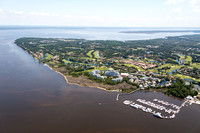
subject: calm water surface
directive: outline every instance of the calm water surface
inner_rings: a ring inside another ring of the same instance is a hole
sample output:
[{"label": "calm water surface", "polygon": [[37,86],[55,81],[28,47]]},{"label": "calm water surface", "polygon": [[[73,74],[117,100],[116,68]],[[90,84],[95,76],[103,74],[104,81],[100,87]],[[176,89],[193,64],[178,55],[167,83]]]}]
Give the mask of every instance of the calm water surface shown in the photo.
[{"label": "calm water surface", "polygon": [[112,40],[128,40],[145,39],[161,37],[165,37],[167,35],[158,34],[154,35],[124,34],[117,33],[120,29],[66,29],[23,29],[19,30],[0,30],[0,133],[158,133],[162,132],[167,133],[171,132],[172,133],[182,132],[187,133],[198,133],[200,129],[199,123],[200,117],[200,105],[194,105],[182,108],[179,114],[172,120],[163,120],[155,118],[151,114],[145,113],[140,110],[135,110],[122,104],[124,99],[135,99],[139,98],[144,99],[150,99],[157,98],[180,105],[183,101],[178,99],[166,96],[161,93],[147,92],[137,92],[132,95],[120,97],[120,101],[115,101],[117,93],[115,92],[107,92],[94,88],[82,87],[67,84],[62,76],[52,71],[47,67],[39,63],[24,51],[13,43],[16,38],[23,37],[57,37],[76,38]]}]

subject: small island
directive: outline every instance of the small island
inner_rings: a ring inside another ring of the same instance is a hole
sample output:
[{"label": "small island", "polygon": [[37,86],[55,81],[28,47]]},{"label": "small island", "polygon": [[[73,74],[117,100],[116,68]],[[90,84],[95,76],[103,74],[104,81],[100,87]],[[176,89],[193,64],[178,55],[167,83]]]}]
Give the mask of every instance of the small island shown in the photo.
[{"label": "small island", "polygon": [[50,38],[20,38],[15,41],[17,45],[26,51],[41,63],[48,65],[53,70],[62,74],[69,83],[76,84],[82,86],[86,86],[100,88],[100,89],[124,92],[131,92],[138,89],[145,90],[151,90],[160,91],[168,95],[175,96],[175,97],[184,98],[190,95],[196,98],[200,97],[199,93],[200,89],[200,35],[190,35],[186,36],[170,37],[160,39],[143,40],[131,41],[91,40],[80,39]]}]

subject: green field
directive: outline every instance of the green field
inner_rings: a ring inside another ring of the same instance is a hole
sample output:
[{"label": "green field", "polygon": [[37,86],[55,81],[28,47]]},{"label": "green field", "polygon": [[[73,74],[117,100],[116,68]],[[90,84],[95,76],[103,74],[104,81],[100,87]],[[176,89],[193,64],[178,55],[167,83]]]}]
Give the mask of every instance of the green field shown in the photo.
[{"label": "green field", "polygon": [[200,63],[193,63],[191,64],[190,65],[190,66],[195,67],[199,69],[200,69]]},{"label": "green field", "polygon": [[135,68],[139,71],[146,71],[138,66],[129,64],[122,64],[120,65],[125,65],[126,66]]},{"label": "green field", "polygon": [[161,69],[165,67],[169,67],[171,68],[166,71],[167,72],[171,72],[173,70],[182,68],[181,67],[181,65],[175,65],[169,64],[165,64],[157,68],[160,69]]},{"label": "green field", "polygon": [[78,57],[81,59],[94,60],[92,58],[86,57]]},{"label": "green field", "polygon": [[99,51],[95,51],[93,54],[95,59],[99,59],[98,55],[97,57],[97,52]]},{"label": "green field", "polygon": [[166,70],[167,71],[163,70],[163,74],[169,73],[173,71],[174,70],[179,69],[183,66],[179,65],[165,64],[163,65],[162,65],[155,69],[151,69],[147,70],[153,72],[158,73],[158,70],[156,69],[161,69],[165,67],[170,67],[170,69]]},{"label": "green field", "polygon": [[178,75],[174,75],[172,76],[182,78],[186,79],[190,79],[200,82],[200,79],[196,79],[189,76],[182,75],[180,74],[176,74]]},{"label": "green field", "polygon": [[66,47],[64,48],[71,49],[80,49],[81,50],[83,48],[71,47]]},{"label": "green field", "polygon": [[47,57],[44,59],[49,59],[53,57],[52,55],[47,53]]},{"label": "green field", "polygon": [[191,56],[187,56],[186,60],[185,58],[186,62],[192,62],[192,57]]},{"label": "green field", "polygon": [[185,58],[185,56],[183,55],[179,55],[180,59],[179,57],[179,60],[184,60]]},{"label": "green field", "polygon": [[137,49],[133,48],[131,49],[135,51],[140,50],[148,50],[146,48],[138,47]]},{"label": "green field", "polygon": [[96,67],[93,69],[89,70],[85,70],[85,72],[90,72],[94,70],[106,71],[107,70],[114,70],[112,68],[102,67]]},{"label": "green field", "polygon": [[185,59],[185,55],[179,55],[180,59],[179,57],[179,60],[185,60],[186,62],[187,63],[192,62],[192,57],[190,56],[186,56],[186,57]]},{"label": "green field", "polygon": [[93,58],[92,53],[94,50],[90,50],[86,55],[90,57],[91,58]]},{"label": "green field", "polygon": [[62,60],[66,63],[73,63],[73,62],[65,60],[65,59]]}]

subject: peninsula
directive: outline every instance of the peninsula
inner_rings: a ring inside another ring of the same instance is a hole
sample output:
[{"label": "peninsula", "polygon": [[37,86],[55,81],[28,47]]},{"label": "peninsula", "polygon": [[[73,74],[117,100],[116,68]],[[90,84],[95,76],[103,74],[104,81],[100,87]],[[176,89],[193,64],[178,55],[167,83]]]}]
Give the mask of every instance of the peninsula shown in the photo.
[{"label": "peninsula", "polygon": [[148,90],[151,89],[164,92],[165,94],[175,96],[183,99],[189,95],[199,97],[200,86],[200,35],[189,35],[187,36],[169,37],[160,39],[129,41],[92,40],[56,38],[20,38],[15,41],[18,46],[25,50],[41,63],[46,64],[54,70],[62,74],[67,79],[69,83],[77,84],[81,86],[90,86],[108,90],[112,90],[126,92],[130,92],[136,89]]}]

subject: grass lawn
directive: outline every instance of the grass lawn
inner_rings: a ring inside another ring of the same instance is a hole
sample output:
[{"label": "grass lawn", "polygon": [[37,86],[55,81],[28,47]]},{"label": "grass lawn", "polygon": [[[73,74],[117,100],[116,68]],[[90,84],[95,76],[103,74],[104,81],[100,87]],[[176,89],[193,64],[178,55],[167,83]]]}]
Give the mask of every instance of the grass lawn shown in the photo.
[{"label": "grass lawn", "polygon": [[49,59],[53,57],[52,55],[47,53],[47,57],[44,59]]},{"label": "grass lawn", "polygon": [[91,58],[93,58],[92,53],[94,50],[90,50],[92,51],[89,51],[86,55],[90,57]]},{"label": "grass lawn", "polygon": [[64,48],[73,49],[80,49],[81,50],[83,48],[71,47],[66,47]]},{"label": "grass lawn", "polygon": [[94,58],[99,59],[98,55],[97,57],[97,52],[99,51],[96,51],[93,53],[94,57]]},{"label": "grass lawn", "polygon": [[150,59],[148,59],[148,61],[152,61],[152,62],[156,60]]},{"label": "grass lawn", "polygon": [[179,69],[183,66],[180,65],[174,65],[176,66],[171,66],[171,68],[167,71],[172,72],[172,70]]},{"label": "grass lawn", "polygon": [[86,72],[90,72],[94,70],[98,70],[102,71],[109,70],[114,70],[112,68],[102,67],[95,67],[94,69],[88,70],[83,71]]},{"label": "grass lawn", "polygon": [[137,69],[139,71],[146,71],[138,66],[129,64],[120,64],[123,65],[130,67],[133,67]]},{"label": "grass lawn", "polygon": [[191,56],[187,56],[186,60],[185,58],[186,62],[192,62],[192,57]]},{"label": "grass lawn", "polygon": [[196,79],[189,76],[182,75],[180,74],[176,74],[178,75],[173,75],[174,77],[178,77],[187,79],[191,79],[199,82],[200,80],[200,79]]},{"label": "grass lawn", "polygon": [[200,69],[200,63],[193,63],[189,66],[195,67]]},{"label": "grass lawn", "polygon": [[73,63],[73,62],[65,60],[65,59],[62,60],[66,63]]},{"label": "grass lawn", "polygon": [[165,64],[163,65],[158,67],[158,69],[161,69],[165,67],[169,67],[171,68],[167,70],[167,72],[171,72],[172,70],[179,69],[183,66],[179,65],[175,65],[169,64]]},{"label": "grass lawn", "polygon": [[93,58],[85,57],[80,57],[78,58],[84,59],[93,60]]},{"label": "grass lawn", "polygon": [[168,58],[168,59],[173,61],[175,62],[177,61],[171,58]]},{"label": "grass lawn", "polygon": [[180,59],[179,57],[179,60],[184,60],[185,58],[185,56],[183,55],[179,55]]},{"label": "grass lawn", "polygon": [[55,65],[55,63],[50,61],[49,63]]},{"label": "grass lawn", "polygon": [[158,73],[158,70],[156,69],[161,69],[165,67],[170,67],[170,69],[166,70],[166,73],[165,72],[165,70],[163,70],[163,74],[164,74],[172,72],[172,71],[176,69],[179,69],[183,66],[179,65],[165,64],[163,65],[162,65],[157,68],[153,69],[151,69],[147,70],[153,72]]},{"label": "grass lawn", "polygon": [[178,60],[185,60],[187,62],[185,63],[192,62],[192,57],[190,56],[186,56],[186,59],[184,55],[180,55],[179,57],[181,58]]}]

